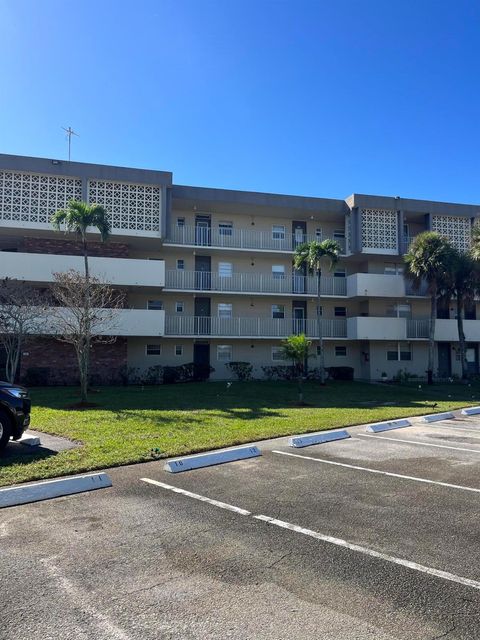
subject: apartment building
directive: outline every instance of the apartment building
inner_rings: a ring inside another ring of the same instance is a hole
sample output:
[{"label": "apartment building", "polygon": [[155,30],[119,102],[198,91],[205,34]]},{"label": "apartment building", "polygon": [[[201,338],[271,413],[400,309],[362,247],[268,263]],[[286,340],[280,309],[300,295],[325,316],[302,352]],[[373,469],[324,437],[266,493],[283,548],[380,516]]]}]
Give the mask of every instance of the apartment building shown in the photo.
[{"label": "apartment building", "polygon": [[[93,354],[94,370],[101,379],[114,379],[122,364],[143,369],[159,364],[209,363],[214,369],[212,380],[232,377],[226,365],[230,361],[247,361],[254,365],[255,376],[262,377],[262,366],[281,364],[280,340],[302,331],[316,343],[316,279],[306,271],[295,271],[291,265],[295,246],[308,240],[334,238],[343,249],[336,270],[322,274],[321,316],[327,366],[353,366],[357,378],[378,379],[384,371],[392,377],[400,368],[422,376],[426,370],[429,300],[424,291],[414,291],[403,277],[403,257],[413,236],[429,229],[441,232],[462,250],[468,247],[471,226],[480,211],[477,206],[358,194],[340,200],[235,191],[174,185],[172,173],[5,155],[0,156],[0,275],[48,287],[56,271],[83,267],[76,238],[54,232],[49,221],[52,214],[72,198],[103,204],[112,224],[111,239],[103,245],[92,230],[90,243],[91,271],[125,292],[126,306],[118,312],[114,343],[96,347]],[[32,338],[22,354],[21,375],[31,367],[48,366],[65,380],[76,374],[71,348],[46,335]],[[460,373],[457,327],[453,307],[440,309],[436,330],[436,374],[442,377]],[[476,306],[469,308],[465,322],[469,367],[478,373],[480,330]]]}]

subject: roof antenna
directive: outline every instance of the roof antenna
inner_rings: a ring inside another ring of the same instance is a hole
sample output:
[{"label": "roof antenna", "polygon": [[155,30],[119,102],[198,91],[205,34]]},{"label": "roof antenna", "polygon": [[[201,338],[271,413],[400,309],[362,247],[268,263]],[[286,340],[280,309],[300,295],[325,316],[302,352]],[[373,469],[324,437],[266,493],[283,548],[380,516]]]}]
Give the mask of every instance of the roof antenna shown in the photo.
[{"label": "roof antenna", "polygon": [[71,157],[71,141],[72,135],[79,137],[79,136],[69,125],[68,129],[63,127],[61,127],[66,133],[67,134],[68,142],[68,161],[70,161]]}]

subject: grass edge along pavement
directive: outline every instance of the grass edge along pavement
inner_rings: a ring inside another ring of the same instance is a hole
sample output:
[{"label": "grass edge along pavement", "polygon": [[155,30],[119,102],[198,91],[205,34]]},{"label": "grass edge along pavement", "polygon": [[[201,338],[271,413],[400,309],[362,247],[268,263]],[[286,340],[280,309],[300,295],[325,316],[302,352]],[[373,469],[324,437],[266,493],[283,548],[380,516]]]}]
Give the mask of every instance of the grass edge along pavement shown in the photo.
[{"label": "grass edge along pavement", "polygon": [[99,407],[81,411],[66,409],[78,399],[78,388],[32,388],[32,429],[68,438],[83,444],[77,448],[51,455],[40,452],[19,456],[0,456],[0,486],[60,476],[238,445],[265,439],[451,410],[480,403],[480,384],[396,385],[376,385],[358,382],[333,382],[324,387],[312,382],[305,383],[305,400],[308,406],[296,407],[297,387],[294,382],[222,382],[192,383],[151,387],[102,387],[91,398]]}]

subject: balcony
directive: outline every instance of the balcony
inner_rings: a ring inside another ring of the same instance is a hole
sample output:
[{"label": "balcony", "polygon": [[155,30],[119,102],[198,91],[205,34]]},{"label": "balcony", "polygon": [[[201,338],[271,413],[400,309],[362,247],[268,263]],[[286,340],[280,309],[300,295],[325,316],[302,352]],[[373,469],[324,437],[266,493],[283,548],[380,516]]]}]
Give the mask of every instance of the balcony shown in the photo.
[{"label": "balcony", "polygon": [[[280,234],[275,238],[271,231],[261,231],[246,229],[233,229],[206,228],[186,225],[182,227],[172,227],[163,244],[172,245],[236,249],[282,252],[293,252],[299,244],[319,239],[314,235],[304,234],[302,238],[290,233]],[[345,254],[345,238],[335,239],[341,247],[341,253]]]},{"label": "balcony", "polygon": [[347,335],[349,339],[356,340],[371,340],[400,341],[408,339],[421,339],[428,338],[428,320],[422,319],[393,318],[389,317],[353,317],[347,319]]},{"label": "balcony", "polygon": [[[90,274],[115,286],[130,286],[163,287],[165,283],[165,266],[164,261],[137,259],[101,257],[89,257]],[[37,283],[48,283],[54,280],[53,273],[72,269],[83,272],[84,268],[83,256],[6,252],[0,252],[0,273],[5,277]]]},{"label": "balcony", "polygon": [[[105,323],[103,329],[98,322],[96,331],[97,335],[120,336],[156,337],[165,335],[165,314],[164,310],[123,309],[99,310],[99,316],[105,315]],[[52,308],[44,308],[39,312],[38,326],[35,335],[50,335],[54,336],[59,334],[59,330]],[[67,308],[59,308],[62,318],[71,319],[72,315]],[[73,320],[73,327],[77,322]]]},{"label": "balcony", "polygon": [[[277,319],[267,318],[246,318],[236,317],[230,318],[187,316],[166,316],[166,324],[165,335],[169,336],[216,337],[274,338],[285,338],[289,335],[303,333],[312,338],[318,338],[317,319],[300,320],[292,318]],[[347,324],[344,318],[338,319],[322,319],[322,333],[324,338],[345,338],[347,334]]]},{"label": "balcony", "polygon": [[[437,319],[435,323],[435,341],[458,342],[458,338],[457,319]],[[480,342],[480,321],[476,320],[464,320],[463,322],[465,338],[467,342]]]},{"label": "balcony", "polygon": [[[209,272],[174,270],[167,270],[166,275],[166,289],[189,291],[201,291],[234,293],[317,296],[317,277],[307,276],[287,275],[283,277],[276,277],[271,274],[251,273],[234,273],[230,276],[223,276],[213,272]],[[325,296],[346,296],[347,291],[346,278],[326,276],[321,278],[321,294]]]},{"label": "balcony", "polygon": [[391,297],[398,298],[405,297],[405,283],[403,275],[390,275],[367,273],[357,273],[347,277],[347,297]]}]

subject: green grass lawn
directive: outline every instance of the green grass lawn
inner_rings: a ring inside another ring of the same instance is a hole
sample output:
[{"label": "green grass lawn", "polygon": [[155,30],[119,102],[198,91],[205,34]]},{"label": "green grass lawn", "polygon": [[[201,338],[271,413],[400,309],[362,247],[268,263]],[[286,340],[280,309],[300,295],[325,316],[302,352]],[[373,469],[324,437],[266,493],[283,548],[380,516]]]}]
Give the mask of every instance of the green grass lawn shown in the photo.
[{"label": "green grass lawn", "polygon": [[305,400],[310,406],[295,407],[297,395],[295,382],[235,382],[228,388],[225,382],[195,383],[153,387],[104,387],[90,397],[100,407],[82,411],[64,409],[78,400],[78,390],[71,388],[32,389],[32,428],[43,432],[66,437],[82,443],[80,448],[48,456],[37,454],[0,458],[0,485],[56,476],[138,462],[152,460],[152,449],[160,449],[162,457],[185,454],[278,436],[332,428],[433,412],[432,403],[438,403],[437,412],[480,403],[480,384],[465,385],[401,386],[340,382],[330,383],[324,388],[313,382],[305,384]]}]

